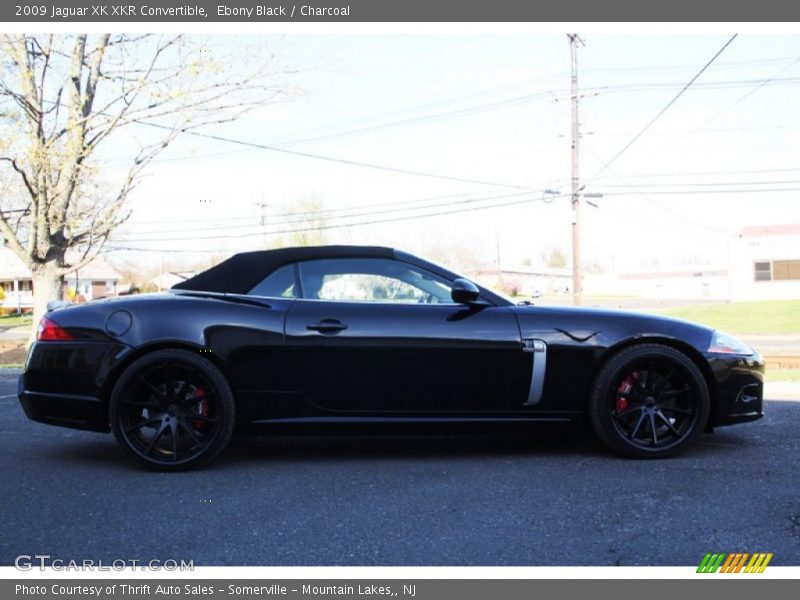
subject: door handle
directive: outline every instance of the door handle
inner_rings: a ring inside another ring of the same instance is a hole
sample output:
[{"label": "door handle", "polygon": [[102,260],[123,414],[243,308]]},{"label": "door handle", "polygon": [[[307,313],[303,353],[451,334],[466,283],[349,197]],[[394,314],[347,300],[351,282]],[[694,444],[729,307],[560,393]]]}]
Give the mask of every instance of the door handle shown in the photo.
[{"label": "door handle", "polygon": [[318,322],[319,323],[307,325],[307,329],[311,331],[317,331],[321,333],[337,333],[340,331],[347,329],[347,325],[335,319],[323,319]]}]

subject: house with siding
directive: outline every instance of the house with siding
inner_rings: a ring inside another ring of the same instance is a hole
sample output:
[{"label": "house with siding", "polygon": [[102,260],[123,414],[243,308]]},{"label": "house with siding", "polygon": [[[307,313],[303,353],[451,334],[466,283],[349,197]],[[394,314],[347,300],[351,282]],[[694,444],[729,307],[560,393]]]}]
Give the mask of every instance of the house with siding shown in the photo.
[{"label": "house with siding", "polygon": [[[83,267],[64,276],[62,295],[65,299],[80,295],[87,300],[116,295],[118,284],[121,278],[120,274],[101,258],[99,257]],[[20,312],[33,308],[33,284],[31,272],[17,256],[10,250],[3,248],[0,252],[0,284],[3,290],[3,297],[0,306],[4,312],[16,311]]]}]

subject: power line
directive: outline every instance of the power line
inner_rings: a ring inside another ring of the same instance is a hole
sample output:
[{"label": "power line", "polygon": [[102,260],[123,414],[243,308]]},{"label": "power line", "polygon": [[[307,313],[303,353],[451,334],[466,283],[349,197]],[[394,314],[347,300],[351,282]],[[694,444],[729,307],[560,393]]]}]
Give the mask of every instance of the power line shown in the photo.
[{"label": "power line", "polygon": [[672,172],[666,173],[648,173],[632,174],[606,175],[597,179],[603,179],[609,177],[617,177],[629,179],[634,178],[652,178],[671,177],[694,176],[722,175],[741,174],[787,173],[800,171],[800,167],[788,167],[790,168],[766,169],[742,170],[730,171],[732,170],[707,171]]},{"label": "power line", "polygon": [[[439,113],[379,123],[343,131],[285,140],[274,142],[269,145],[276,147],[333,140],[355,136],[397,126],[434,122],[445,119],[461,117],[521,105],[536,99],[548,97],[555,98],[567,94],[569,90],[550,90],[516,97],[496,102]],[[780,79],[774,77],[769,79],[737,80],[701,83],[693,86],[697,89],[721,90],[757,86],[751,93],[768,85],[791,85],[800,84],[800,78],[788,78]],[[626,93],[642,91],[665,91],[682,88],[683,84],[667,82],[656,82],[641,84],[622,84],[597,87],[598,93]],[[193,160],[199,157],[206,158],[234,154],[243,150],[230,150],[203,154],[195,156],[162,158],[153,160],[160,163]],[[331,127],[317,129],[323,131],[331,129]],[[611,134],[610,137],[619,136],[626,134]],[[350,122],[359,122],[357,118]],[[362,120],[369,120],[368,116]]]},{"label": "power line", "polygon": [[[679,135],[683,137],[668,143],[673,144],[684,139],[701,130],[710,133],[728,133],[741,132],[764,131],[790,131],[800,128],[800,124],[784,125],[770,125],[747,127],[731,127],[707,129],[704,123],[696,128],[683,130],[661,131],[650,132],[650,136],[674,136]],[[602,133],[602,136],[606,138],[621,137],[629,137],[630,133]],[[597,135],[597,131],[591,131],[590,135]],[[711,122],[715,117],[707,121]]]},{"label": "power line", "polygon": [[664,187],[689,187],[693,186],[704,187],[737,186],[764,186],[777,185],[800,184],[800,180],[772,180],[770,181],[738,181],[716,182],[701,182],[679,183],[672,182],[662,183],[645,183],[623,184],[598,184],[604,188],[641,188]]},{"label": "power line", "polygon": [[[494,199],[525,195],[531,192],[520,192],[498,196],[470,198],[474,193],[468,193],[438,196],[415,200],[365,204],[349,207],[333,208],[302,212],[291,212],[273,215],[271,225],[289,225],[297,223],[304,223],[312,219],[325,218],[337,220],[402,212],[420,211],[425,209],[485,202]],[[788,180],[736,181],[668,183],[643,183],[599,184],[602,189],[686,188],[711,188],[725,186],[771,186],[800,184],[800,179]],[[187,221],[182,219],[180,223],[231,223],[226,225],[218,225],[207,227],[192,227],[193,232],[219,231],[227,229],[237,229],[261,227],[258,217],[254,216],[247,217],[194,219]],[[174,224],[174,220],[169,220],[128,222],[126,225]],[[150,232],[155,235],[186,232],[185,228],[177,230],[165,230],[161,229]],[[740,190],[726,189],[731,193],[740,193],[757,192],[763,190]],[[686,193],[701,194],[710,190],[680,190]],[[436,200],[461,198],[461,200],[432,204]],[[620,195],[613,191],[607,191],[603,195]],[[628,176],[616,174],[615,178],[624,179]],[[274,221],[279,217],[283,217],[279,222]]]},{"label": "power line", "polygon": [[[646,194],[651,195],[655,194],[662,195],[688,195],[721,194],[737,194],[770,193],[789,192],[800,191],[800,187],[788,187],[784,188],[746,189],[726,189],[704,190],[648,190]],[[609,192],[602,194],[605,196],[642,195],[637,192]]]},{"label": "power line", "polygon": [[[721,90],[752,87],[760,88],[769,85],[795,85],[800,83],[800,77],[790,77],[784,78],[772,77],[765,79],[751,79],[729,80],[711,81],[697,84],[694,89],[707,90]],[[586,90],[594,90],[598,93],[612,93],[639,91],[666,91],[683,88],[684,84],[676,82],[651,82],[649,83],[625,83],[610,85],[590,87]]]},{"label": "power line", "polygon": [[[487,104],[480,105],[429,115],[424,115],[375,124],[338,132],[308,137],[297,138],[275,142],[275,146],[279,147],[325,141],[356,136],[402,125],[425,124],[453,118],[463,117],[521,105],[534,100],[544,98],[553,98],[557,96],[557,91],[545,91],[521,96]],[[169,162],[195,159],[198,156],[155,159],[157,160],[153,162]],[[204,154],[200,157],[208,157],[221,156],[243,151],[241,150],[232,150]]]},{"label": "power line", "polygon": [[[287,149],[253,142],[249,142],[212,134],[183,129],[182,133],[194,136],[249,147],[291,155],[349,165],[402,174],[466,183],[523,190],[532,190],[528,186],[442,175],[433,173],[400,168],[352,160],[306,152]],[[173,127],[141,120],[134,120],[135,123],[165,130],[174,131]]]},{"label": "power line", "polygon": [[[532,191],[530,186],[443,175],[429,172],[406,169],[371,163],[288,149],[266,144],[245,141],[214,134],[209,134],[184,128],[179,130],[183,134],[237,145],[281,153],[290,155],[367,168],[388,172],[465,183]],[[174,132],[176,128],[140,119],[132,119],[130,122],[154,128]],[[109,117],[106,113],[98,113]]]},{"label": "power line", "polygon": [[[405,210],[412,210],[426,207],[417,205],[438,200],[447,200],[455,198],[462,198],[478,195],[478,192],[461,192],[463,193],[431,196],[423,198],[400,200],[385,202],[361,204],[350,206],[323,208],[311,211],[292,211],[270,215],[272,219],[282,219],[297,217],[313,218],[317,217],[344,218],[353,215],[347,214],[336,216],[340,213],[351,213],[358,210],[375,208],[382,209],[389,207],[405,207]],[[220,218],[210,217],[199,219],[181,219],[180,223],[217,223],[224,222],[239,223],[245,221],[249,223],[260,216],[249,215],[236,217],[224,217]],[[176,219],[163,219],[151,220],[144,220],[128,221],[126,225],[143,225],[174,224]],[[563,179],[552,179],[541,181],[531,185],[545,187],[554,185],[565,180]],[[467,203],[472,199],[466,198]],[[535,191],[532,187],[531,191]]]},{"label": "power line", "polygon": [[[567,94],[569,90],[551,90],[525,95],[488,104],[474,106],[447,112],[380,123],[344,131],[308,137],[277,141],[270,144],[277,147],[352,137],[396,126],[420,123],[430,123],[445,119],[461,117],[520,105],[538,98],[551,97],[556,99],[560,96]],[[722,90],[756,86],[752,93],[768,85],[791,85],[800,84],[800,78],[789,78],[779,79],[775,77],[769,79],[737,80],[702,83],[695,85],[696,89]],[[622,84],[598,87],[599,93],[626,93],[644,91],[664,91],[681,88],[683,84],[677,83],[656,82],[641,84]],[[159,158],[152,161],[158,163],[175,162],[235,154],[245,150],[228,150],[190,156]],[[330,130],[331,126],[322,128],[306,130],[311,132]],[[626,136],[628,134],[608,134],[607,137]],[[406,111],[395,111],[400,113],[414,111],[410,109]],[[359,119],[348,121],[357,123]],[[370,117],[360,119],[368,121]]]},{"label": "power line", "polygon": [[327,126],[310,128],[294,132],[288,135],[298,135],[334,129],[394,115],[401,115],[461,102],[496,95],[500,92],[526,86],[534,83],[547,82],[560,79],[564,73],[555,73],[547,76],[523,80],[512,83],[486,89],[461,96],[454,97],[428,103],[385,112],[368,114]]},{"label": "power line", "polygon": [[[273,235],[297,233],[391,223],[455,214],[493,209],[535,202],[550,201],[550,198],[528,198],[506,202],[495,203],[488,205],[433,212],[417,215],[409,215],[397,217],[345,223],[267,231],[265,235]],[[722,194],[745,193],[779,193],[800,191],[800,187],[746,190],[699,190],[647,191],[646,195]],[[158,243],[178,241],[198,241],[218,239],[239,239],[262,235],[261,230],[256,232],[234,235],[176,237],[144,239],[127,239],[119,240],[119,244],[150,243]],[[107,247],[118,250],[172,252],[172,250],[160,249],[153,249],[116,245],[112,243]],[[636,192],[609,192],[603,196],[641,196]],[[571,194],[556,194],[553,198],[560,198],[571,197]],[[486,198],[485,201],[503,198]],[[506,197],[516,196],[519,194],[510,194]]]},{"label": "power line", "polygon": [[[275,214],[272,218],[285,218],[298,217],[303,215],[324,216],[332,213],[347,212],[360,209],[400,205],[411,205],[434,200],[456,198],[475,195],[477,192],[463,192],[463,193],[434,196],[419,199],[391,201],[392,202],[362,204],[346,207],[334,207],[321,209],[313,211],[294,211]],[[236,222],[251,221],[259,216],[251,216],[227,217],[218,218],[208,217],[200,219],[181,219],[181,223]],[[128,225],[174,224],[176,219],[160,219],[156,220],[145,220],[127,221]]]},{"label": "power line", "polygon": [[[381,219],[298,228],[267,231],[266,235],[274,235],[307,232],[370,225],[382,224],[469,212],[479,211],[528,203],[550,201],[552,198],[539,198],[533,197],[524,199],[486,205],[432,212],[418,215],[410,215]],[[238,239],[262,235],[261,230],[256,232],[233,235],[203,236],[199,239],[197,236],[142,239],[124,239],[119,241],[127,243],[160,242],[183,241],[219,239]],[[520,194],[509,194],[504,196],[485,198],[484,201],[518,196]],[[570,196],[567,194],[555,194],[553,198],[560,198]]]},{"label": "power line", "polygon": [[[375,215],[414,211],[447,206],[462,205],[498,199],[527,195],[532,192],[519,192],[517,193],[490,197],[476,198],[410,207],[399,207],[346,214],[328,218],[339,220],[360,217],[370,217]],[[300,212],[296,214],[299,218],[281,221],[272,225],[289,225],[299,223],[306,223],[310,220],[326,217],[316,211],[310,211],[301,216]],[[261,223],[253,223],[249,225],[234,224],[204,228],[193,228],[192,232],[217,231],[228,229],[235,229],[241,232],[242,228],[253,227],[261,227]],[[155,235],[170,233],[185,233],[186,228],[175,230],[160,230],[151,232]]]},{"label": "power line", "polygon": [[714,62],[728,47],[736,38],[739,34],[734,34],[711,58],[692,78],[657,114],[594,175],[589,181],[589,183],[606,170],[618,159],[659,120],[692,85]]},{"label": "power line", "polygon": [[[645,72],[649,73],[657,71],[686,71],[696,69],[698,65],[693,63],[692,65],[670,65],[648,66],[637,67],[633,66],[617,67],[605,67],[584,69],[583,73],[603,73],[626,72]],[[737,61],[721,62],[717,63],[717,69],[724,70],[729,70],[743,68],[750,68],[754,66],[762,66],[794,60],[798,56],[785,56],[783,57],[777,57],[744,61]]]},{"label": "power line", "polygon": [[290,145],[323,141],[363,134],[401,125],[407,125],[419,123],[426,123],[475,114],[521,105],[540,98],[552,97],[557,93],[546,91],[512,98],[488,104],[481,105],[440,113],[392,121],[321,136],[303,138],[281,142],[281,145]]},{"label": "power line", "polygon": [[[684,132],[681,136],[666,143],[656,150],[656,152],[666,146],[671,146],[683,141],[693,136],[702,131],[710,132],[717,131],[706,127],[751,97],[765,87],[779,80],[779,76],[800,62],[800,57],[796,57],[793,61],[786,65],[776,72],[770,77],[761,81],[755,88],[745,93],[733,102],[706,119],[696,126],[689,130]],[[797,127],[777,126],[772,129],[793,129]],[[766,128],[750,128],[753,129],[768,129]]]},{"label": "power line", "polygon": [[[655,198],[650,196],[648,191],[646,190],[637,196],[650,200],[651,205],[673,217],[677,218],[684,222],[689,224],[694,227],[709,231],[713,231],[716,234],[732,235],[730,231],[705,223],[698,222],[683,215],[671,209],[665,207]],[[627,179],[609,168],[609,172],[613,173],[626,184],[628,183]],[[608,209],[618,215],[624,214],[604,204],[604,209]],[[592,152],[602,163],[603,159],[599,157],[593,152]],[[632,187],[636,187],[636,184],[628,184]]]}]

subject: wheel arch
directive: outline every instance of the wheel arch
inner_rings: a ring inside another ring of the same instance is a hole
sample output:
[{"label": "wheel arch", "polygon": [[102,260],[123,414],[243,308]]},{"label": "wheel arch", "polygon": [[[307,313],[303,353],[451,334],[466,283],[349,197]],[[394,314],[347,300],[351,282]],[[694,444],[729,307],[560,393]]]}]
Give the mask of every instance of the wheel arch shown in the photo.
[{"label": "wheel arch", "polygon": [[[703,355],[689,343],[677,338],[661,335],[642,335],[624,339],[607,348],[595,366],[591,381],[595,382],[606,363],[622,350],[635,346],[645,344],[660,344],[670,347],[683,353],[697,366],[703,377],[708,388],[710,403],[710,415],[714,416],[717,402],[716,382],[710,365]],[[711,416],[705,430],[710,431],[713,425]],[[590,398],[587,394],[585,407],[588,412]]]},{"label": "wheel arch", "polygon": [[[109,370],[102,387],[102,396],[105,409],[106,420],[109,418],[109,408],[111,396],[116,385],[122,375],[129,366],[142,357],[157,351],[166,350],[182,350],[199,353],[202,347],[186,340],[159,340],[135,348],[125,356]],[[202,356],[220,370],[230,386],[233,393],[234,402],[238,404],[236,394],[236,390],[232,383],[232,379],[223,361],[213,353],[207,353]]]}]

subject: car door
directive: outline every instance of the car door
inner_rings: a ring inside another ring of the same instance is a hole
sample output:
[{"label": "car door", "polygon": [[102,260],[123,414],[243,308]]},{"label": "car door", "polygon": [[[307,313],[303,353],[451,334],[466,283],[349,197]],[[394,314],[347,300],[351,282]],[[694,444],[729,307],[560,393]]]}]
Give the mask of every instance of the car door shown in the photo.
[{"label": "car door", "polygon": [[308,402],[329,411],[412,413],[491,412],[517,410],[524,402],[527,387],[524,380],[525,362],[517,319],[509,308],[486,304],[467,306],[451,302],[449,281],[414,265],[391,259],[360,258],[356,259],[322,259],[297,264],[301,295],[288,312],[285,328],[286,341],[297,384]]}]

